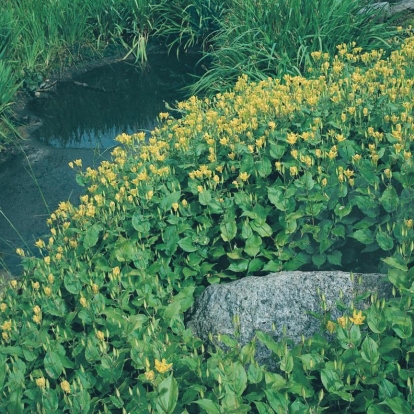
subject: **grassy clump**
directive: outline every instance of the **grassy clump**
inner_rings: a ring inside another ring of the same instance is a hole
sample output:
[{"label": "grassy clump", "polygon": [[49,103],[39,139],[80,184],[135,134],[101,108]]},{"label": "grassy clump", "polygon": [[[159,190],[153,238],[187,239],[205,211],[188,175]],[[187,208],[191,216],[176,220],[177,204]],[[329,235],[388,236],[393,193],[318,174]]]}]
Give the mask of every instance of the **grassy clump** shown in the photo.
[{"label": "grassy clump", "polygon": [[390,43],[397,32],[391,20],[384,20],[384,12],[381,8],[369,7],[372,1],[366,2],[351,0],[344,1],[322,0],[254,0],[247,1],[233,0],[225,15],[219,22],[219,28],[211,37],[211,49],[205,55],[205,59],[210,62],[208,71],[190,88],[193,94],[222,92],[230,88],[241,74],[247,74],[251,80],[262,80],[269,76],[282,78],[284,74],[297,75],[304,74],[311,61],[311,52],[320,51],[332,55],[336,53],[336,45],[354,41],[366,51],[381,48],[390,49]]},{"label": "grassy clump", "polygon": [[[286,76],[282,81],[269,78],[257,83],[241,77],[232,91],[202,101],[194,97],[176,106],[182,117],[176,120],[167,113],[160,114],[161,123],[147,143],[144,134],[119,135],[112,162],[105,161],[96,169],[81,170],[81,159],[70,164],[79,171],[77,181],[88,188],[77,207],[63,201],[49,219],[50,239],[35,242],[43,258],[26,257],[21,248],[24,272],[21,281],[11,280],[0,307],[0,364],[1,410],[5,412],[57,412],[206,413],[339,412],[408,412],[412,407],[412,272],[414,167],[412,159],[414,38],[410,38],[386,60],[380,51],[366,52],[341,44],[335,57],[314,51],[310,78]],[[288,338],[277,344],[268,334],[258,332],[256,340],[240,349],[231,338],[221,338],[234,349],[227,353],[203,343],[184,327],[184,314],[207,284],[283,269],[363,266],[363,262],[371,262],[370,272],[388,265],[388,277],[400,294],[387,302],[371,297],[371,307],[362,314],[357,303],[337,321],[329,321],[329,312],[321,317],[328,331],[336,334],[330,344],[319,334],[294,346]],[[259,340],[271,349],[280,371],[273,373],[254,362],[255,342]],[[360,257],[355,265],[349,258]]]}]

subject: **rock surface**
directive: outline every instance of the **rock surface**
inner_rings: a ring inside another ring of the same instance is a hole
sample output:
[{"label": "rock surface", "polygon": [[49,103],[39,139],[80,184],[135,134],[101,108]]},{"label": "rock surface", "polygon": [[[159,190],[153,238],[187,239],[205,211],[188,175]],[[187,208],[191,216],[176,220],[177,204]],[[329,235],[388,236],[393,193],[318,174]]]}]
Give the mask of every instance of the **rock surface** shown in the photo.
[{"label": "rock surface", "polygon": [[[377,293],[379,297],[390,297],[392,288],[383,274],[354,274],[354,282],[351,281],[350,273],[337,271],[324,271],[306,272],[295,271],[275,273],[264,277],[247,277],[231,283],[208,286],[197,301],[187,323],[195,335],[206,341],[210,335],[224,334],[234,337],[235,327],[235,317],[239,318],[238,335],[239,344],[243,346],[253,338],[257,329],[272,335],[277,341],[283,337],[283,327],[285,327],[286,336],[296,343],[300,341],[302,336],[308,338],[320,330],[320,320],[310,315],[308,311],[322,314],[321,301],[318,291],[325,295],[327,307],[331,312],[331,319],[335,319],[343,315],[335,307],[342,294],[341,302],[348,305],[360,295],[366,292]],[[271,353],[258,341],[257,345],[256,358],[259,363],[267,363]],[[357,309],[368,306],[366,302],[356,304]]]}]

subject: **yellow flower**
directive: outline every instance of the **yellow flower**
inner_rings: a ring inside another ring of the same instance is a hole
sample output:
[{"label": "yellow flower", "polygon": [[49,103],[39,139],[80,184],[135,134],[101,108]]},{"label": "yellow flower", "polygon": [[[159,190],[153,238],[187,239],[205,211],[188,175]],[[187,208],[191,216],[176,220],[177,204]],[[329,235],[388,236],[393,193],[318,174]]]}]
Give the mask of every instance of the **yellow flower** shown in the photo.
[{"label": "yellow flower", "polygon": [[32,288],[35,290],[39,290],[40,286],[40,283],[38,282],[32,282]]},{"label": "yellow flower", "polygon": [[162,359],[161,363],[159,360],[155,359],[155,368],[158,372],[163,373],[167,372],[171,367],[172,367],[173,363],[167,364],[166,359]]},{"label": "yellow flower", "polygon": [[11,331],[12,327],[12,322],[10,319],[9,321],[5,321],[1,326],[1,329],[4,331]]},{"label": "yellow flower", "polygon": [[24,250],[20,248],[18,248],[17,247],[16,252],[19,256],[24,257],[25,255]]},{"label": "yellow flower", "polygon": [[45,244],[43,240],[40,239],[36,241],[35,246],[39,248],[44,248],[45,246]]},{"label": "yellow flower", "polygon": [[362,311],[360,309],[359,313],[358,311],[354,309],[353,313],[353,317],[348,318],[356,325],[362,325],[365,318],[366,317],[362,315]]},{"label": "yellow flower", "polygon": [[221,180],[220,179],[218,175],[214,175],[213,177],[213,181],[216,183],[217,183]]},{"label": "yellow flower", "polygon": [[41,313],[41,309],[38,305],[34,306],[33,311],[36,315],[37,315]]},{"label": "yellow flower", "polygon": [[99,286],[97,284],[93,284],[92,286],[92,290],[94,294],[100,293],[99,292]]},{"label": "yellow flower", "polygon": [[9,340],[9,336],[6,332],[2,332],[2,336],[3,340],[7,341]]},{"label": "yellow flower", "polygon": [[392,176],[392,171],[388,168],[384,170],[384,173],[387,178],[391,178]]},{"label": "yellow flower", "polygon": [[151,200],[154,194],[155,193],[151,190],[147,192],[146,196],[147,200]]},{"label": "yellow flower", "polygon": [[343,316],[339,318],[338,317],[337,321],[339,325],[343,328],[345,328],[347,323],[347,318],[344,316]]},{"label": "yellow flower", "polygon": [[182,203],[183,207],[186,207],[188,204],[188,202],[184,199],[183,198]]},{"label": "yellow flower", "polygon": [[45,288],[44,286],[44,292],[46,296],[50,296],[52,292],[51,288],[46,286]]},{"label": "yellow flower", "polygon": [[145,377],[148,381],[153,381],[155,377],[155,374],[153,370],[149,370],[151,371],[148,371],[144,373]]},{"label": "yellow flower", "polygon": [[235,157],[235,153],[233,152],[231,153],[229,153],[228,156],[231,160],[234,160]]},{"label": "yellow flower", "polygon": [[117,266],[113,268],[112,272],[115,277],[119,276],[121,272],[119,266]]},{"label": "yellow flower", "polygon": [[357,162],[362,158],[360,154],[356,154],[352,156],[352,159],[356,162]]},{"label": "yellow flower", "polygon": [[179,207],[179,205],[177,202],[172,204],[172,209],[175,211],[177,211]]},{"label": "yellow flower", "polygon": [[344,171],[345,176],[349,179],[350,177],[351,179],[354,174],[354,171],[348,169]]},{"label": "yellow flower", "polygon": [[80,301],[81,306],[83,307],[87,307],[87,302],[86,298],[82,297],[81,296],[79,303]]},{"label": "yellow flower", "polygon": [[292,177],[293,176],[294,176],[298,174],[298,170],[296,166],[292,166],[292,168],[291,166],[289,170]]},{"label": "yellow flower", "polygon": [[74,160],[73,162],[76,166],[81,167],[82,165],[82,160],[80,159],[76,159],[78,160]]},{"label": "yellow flower", "polygon": [[7,308],[7,304],[5,303],[1,303],[0,308],[0,309],[3,313]]},{"label": "yellow flower", "polygon": [[239,176],[242,181],[247,181],[250,175],[246,172],[242,172],[244,173],[240,173]]},{"label": "yellow flower", "polygon": [[96,336],[98,340],[103,341],[105,340],[105,334],[101,331],[98,330],[96,333]]},{"label": "yellow flower", "polygon": [[48,282],[51,284],[53,284],[55,279],[54,278],[53,274],[49,274],[48,277]]},{"label": "yellow flower", "polygon": [[197,185],[197,189],[199,193],[202,193],[204,190],[203,186],[199,185],[198,187]]},{"label": "yellow flower", "polygon": [[332,333],[336,330],[336,326],[332,321],[328,321],[326,325],[326,329],[327,327],[328,332]]},{"label": "yellow flower", "polygon": [[50,257],[49,256],[45,256],[44,258],[44,262],[48,265],[50,265]]},{"label": "yellow flower", "polygon": [[17,281],[16,280],[12,280],[11,279],[10,284],[12,288],[16,288],[17,286]]},{"label": "yellow flower", "polygon": [[405,226],[409,229],[411,229],[413,226],[413,219],[405,219],[404,222]]},{"label": "yellow flower", "polygon": [[61,382],[60,385],[61,388],[64,392],[69,394],[71,391],[70,385],[68,381],[65,380]]},{"label": "yellow flower", "polygon": [[298,135],[294,133],[289,133],[286,140],[290,145],[294,145],[296,142],[298,138]]},{"label": "yellow flower", "polygon": [[42,319],[41,316],[42,315],[34,315],[33,318],[32,318],[35,323],[40,324]]}]

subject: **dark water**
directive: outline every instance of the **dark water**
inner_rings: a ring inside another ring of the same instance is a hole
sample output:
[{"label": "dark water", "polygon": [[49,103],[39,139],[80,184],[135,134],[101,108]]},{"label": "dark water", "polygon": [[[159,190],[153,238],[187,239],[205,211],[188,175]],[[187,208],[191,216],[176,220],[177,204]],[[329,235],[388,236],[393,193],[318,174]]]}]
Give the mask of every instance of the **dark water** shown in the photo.
[{"label": "dark water", "polygon": [[35,137],[46,144],[59,148],[111,148],[114,144],[114,137],[122,132],[131,133],[143,130],[150,131],[156,125],[159,112],[165,112],[165,102],[172,104],[177,100],[182,100],[186,96],[179,90],[190,81],[190,74],[193,74],[197,57],[184,55],[179,61],[173,56],[159,54],[150,57],[149,66],[143,69],[123,61],[97,68],[75,77],[71,82],[58,83],[54,91],[43,98],[32,101],[29,106],[30,112],[42,118],[44,124],[35,133]]},{"label": "dark water", "polygon": [[[149,67],[143,70],[126,62],[120,62],[93,69],[66,82],[57,83],[54,90],[29,103],[27,109],[42,120],[42,125],[22,145],[25,153],[19,153],[0,165],[0,270],[4,264],[14,274],[20,274],[19,258],[14,251],[19,247],[38,255],[34,243],[38,238],[50,235],[45,220],[57,207],[60,201],[70,201],[76,205],[85,189],[75,183],[75,172],[68,167],[68,162],[81,158],[84,168],[98,166],[102,160],[109,158],[110,149],[117,144],[114,138],[119,134],[150,130],[156,125],[159,112],[165,112],[165,102],[173,106],[174,102],[186,98],[180,90],[192,77],[197,57],[182,57],[178,62],[175,56],[155,55],[149,57]],[[87,87],[77,85],[73,82],[89,85]]]}]

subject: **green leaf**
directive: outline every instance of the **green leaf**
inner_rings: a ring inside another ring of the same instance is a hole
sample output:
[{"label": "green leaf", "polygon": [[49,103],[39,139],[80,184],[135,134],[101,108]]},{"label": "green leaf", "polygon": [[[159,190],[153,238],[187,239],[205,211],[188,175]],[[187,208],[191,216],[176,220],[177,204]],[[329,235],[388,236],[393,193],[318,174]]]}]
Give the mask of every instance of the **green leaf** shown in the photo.
[{"label": "green leaf", "polygon": [[212,400],[208,399],[201,399],[193,402],[196,404],[198,404],[201,408],[207,412],[207,414],[220,414],[221,412],[218,404],[214,403]]},{"label": "green leaf", "polygon": [[203,192],[199,193],[199,200],[200,204],[205,206],[209,204],[210,203],[212,198],[211,196],[211,192],[208,190],[204,190]]},{"label": "green leaf", "polygon": [[374,218],[377,217],[379,212],[378,203],[372,196],[366,195],[368,196],[357,196],[355,197],[357,204],[359,208],[366,216]]},{"label": "green leaf", "polygon": [[287,147],[287,145],[279,145],[272,142],[270,144],[270,154],[273,159],[280,160],[283,156]]},{"label": "green leaf", "polygon": [[278,210],[283,211],[293,211],[296,203],[295,204],[295,199],[292,197],[287,197],[286,195],[280,188],[276,187],[267,187],[268,191],[268,197],[270,202],[274,205],[275,205]]},{"label": "green leaf", "polygon": [[249,382],[249,383],[253,384],[257,384],[261,382],[263,378],[263,370],[262,368],[258,366],[257,362],[255,362],[250,364],[248,370],[247,374]]},{"label": "green leaf", "polygon": [[253,230],[258,233],[261,237],[271,237],[273,233],[272,229],[271,228],[267,223],[259,221],[260,220],[255,220],[249,223],[252,229]]},{"label": "green leaf", "polygon": [[260,236],[253,234],[251,237],[246,240],[246,242],[244,250],[248,255],[253,257],[257,255],[260,251],[261,246],[262,244],[262,240]]},{"label": "green leaf", "polygon": [[270,335],[262,331],[257,331],[256,334],[257,339],[261,342],[270,350],[278,354],[281,352],[281,345],[276,342]]},{"label": "green leaf", "polygon": [[230,221],[228,221],[220,226],[221,235],[222,239],[226,242],[230,241],[236,236],[237,232],[237,227],[235,219]]},{"label": "green leaf", "polygon": [[135,230],[139,232],[144,236],[148,234],[150,229],[150,225],[149,221],[145,219],[142,215],[136,212],[135,212],[132,217],[132,225]]},{"label": "green leaf", "polygon": [[388,234],[385,232],[380,231],[382,230],[378,230],[376,236],[376,240],[381,249],[386,251],[390,250],[394,247],[394,243],[392,237]]},{"label": "green leaf", "polygon": [[66,274],[64,278],[64,285],[67,291],[72,294],[76,295],[77,294],[81,291],[82,287],[82,286],[79,280],[74,273],[70,272]]},{"label": "green leaf", "polygon": [[194,252],[198,250],[198,247],[194,245],[194,244],[191,237],[188,236],[178,241],[178,244],[181,248],[183,250],[186,252]]},{"label": "green leaf", "polygon": [[327,255],[328,262],[334,265],[336,265],[341,266],[342,262],[342,254],[340,251],[336,250],[334,250],[334,251]]},{"label": "green leaf", "polygon": [[59,354],[56,353],[52,351],[50,351],[46,353],[44,360],[44,367],[46,372],[51,378],[56,379],[60,376],[63,370],[63,366],[60,359]]},{"label": "green leaf", "polygon": [[42,393],[42,403],[43,407],[41,407],[45,410],[46,414],[50,414],[58,412],[58,396],[56,391],[52,388],[48,388],[46,392]]},{"label": "green leaf", "polygon": [[373,243],[374,241],[373,234],[371,230],[369,229],[363,229],[355,231],[351,237],[355,238],[357,240],[362,243],[367,245]]},{"label": "green leaf", "polygon": [[283,357],[280,362],[280,369],[284,372],[288,373],[292,372],[294,364],[293,358],[292,354],[288,351]]},{"label": "green leaf", "polygon": [[173,376],[172,374],[166,378],[159,384],[158,389],[159,391],[158,396],[155,400],[156,408],[159,413],[172,414],[177,403],[178,397],[178,386],[177,382]]},{"label": "green leaf", "polygon": [[410,405],[402,396],[398,396],[400,397],[388,398],[382,403],[386,405],[396,414],[408,413],[412,412],[412,410]]},{"label": "green leaf", "polygon": [[168,211],[172,208],[172,204],[178,202],[180,199],[181,195],[181,191],[176,191],[172,193],[171,193],[164,197],[161,201],[160,206],[164,212]]},{"label": "green leaf", "polygon": [[277,413],[287,413],[288,411],[288,401],[284,393],[281,393],[275,390],[271,389],[265,389],[265,394],[270,405],[276,412]]},{"label": "green leaf", "polygon": [[322,253],[323,254],[316,254],[312,255],[312,260],[313,264],[319,268],[321,266],[326,262],[326,254]]},{"label": "green leaf", "polygon": [[228,268],[228,270],[235,272],[244,272],[247,270],[250,260],[248,259],[243,259],[232,263],[230,265]]},{"label": "green leaf", "polygon": [[378,350],[378,346],[376,342],[370,337],[366,337],[362,344],[361,349],[361,355],[363,359],[371,364],[374,364],[378,362],[380,356]]},{"label": "green leaf", "polygon": [[381,259],[381,260],[391,267],[398,269],[402,271],[407,272],[408,270],[407,266],[399,260],[394,257],[387,257],[389,258]]},{"label": "green leaf", "polygon": [[85,249],[89,249],[94,246],[95,246],[99,238],[99,235],[103,228],[100,224],[93,224],[93,225],[89,227],[86,231],[83,242],[83,245]]},{"label": "green leaf", "polygon": [[321,379],[323,384],[327,391],[331,392],[335,392],[339,391],[343,388],[343,384],[337,373],[334,370],[325,368],[321,370]]},{"label": "green leaf", "polygon": [[240,397],[242,395],[246,388],[247,384],[247,375],[243,365],[239,362],[238,361],[234,363],[228,368],[230,368],[231,376],[230,374],[232,384],[231,385],[232,390],[236,393],[236,395]]},{"label": "green leaf", "polygon": [[264,178],[268,176],[272,171],[272,167],[271,163],[268,158],[264,158],[263,160],[256,162],[257,171],[260,177]]},{"label": "green leaf", "polygon": [[392,186],[388,186],[387,188],[379,199],[379,200],[384,208],[387,212],[392,212],[396,210],[398,206],[399,201],[398,200],[398,195],[396,191]]},{"label": "green leaf", "polygon": [[133,240],[122,238],[116,242],[115,245],[115,255],[118,261],[123,262],[127,262],[132,261],[136,258],[138,253],[137,248],[136,242]]},{"label": "green leaf", "polygon": [[367,323],[370,329],[375,333],[379,334],[385,331],[387,324],[385,318],[381,312],[376,308],[375,304],[374,304],[368,309],[367,314]]}]

